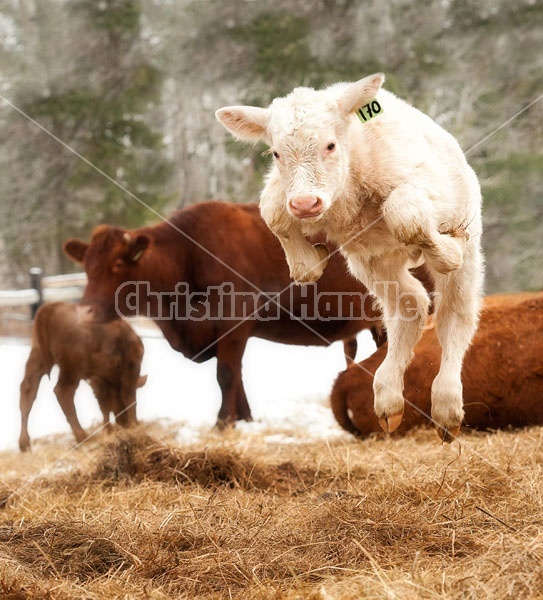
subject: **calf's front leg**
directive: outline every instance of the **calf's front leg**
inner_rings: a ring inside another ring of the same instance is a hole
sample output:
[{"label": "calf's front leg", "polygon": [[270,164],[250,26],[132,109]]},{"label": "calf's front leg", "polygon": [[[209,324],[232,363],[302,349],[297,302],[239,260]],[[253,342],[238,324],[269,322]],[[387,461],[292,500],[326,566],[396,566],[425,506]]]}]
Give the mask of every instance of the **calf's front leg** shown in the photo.
[{"label": "calf's front leg", "polygon": [[298,284],[303,284],[315,282],[321,277],[329,261],[329,251],[326,245],[322,244],[311,245],[301,233],[293,232],[287,237],[278,237],[283,248],[288,265],[289,265],[290,275],[294,282]]},{"label": "calf's front leg", "polygon": [[278,238],[284,251],[291,277],[296,284],[303,284],[315,282],[321,277],[329,261],[329,249],[323,244],[317,244],[313,245],[307,240],[302,232],[300,222],[291,217],[283,208],[283,200],[281,196],[263,193],[261,199],[260,209],[262,217],[273,234]]},{"label": "calf's front leg", "polygon": [[431,268],[439,273],[444,274],[457,270],[462,267],[467,236],[460,227],[449,231],[440,231],[435,223],[435,206],[426,192],[410,184],[405,184],[395,189],[389,196],[383,205],[382,212],[384,220],[394,237],[403,244],[412,245],[419,247]]}]

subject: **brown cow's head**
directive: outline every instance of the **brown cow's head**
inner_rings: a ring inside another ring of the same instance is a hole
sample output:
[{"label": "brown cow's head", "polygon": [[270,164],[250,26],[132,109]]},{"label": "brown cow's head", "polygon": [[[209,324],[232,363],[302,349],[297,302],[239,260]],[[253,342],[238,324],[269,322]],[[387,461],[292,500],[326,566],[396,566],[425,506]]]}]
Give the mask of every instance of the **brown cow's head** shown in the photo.
[{"label": "brown cow's head", "polygon": [[130,232],[119,228],[103,225],[96,228],[89,244],[76,239],[68,239],[63,246],[64,252],[74,261],[83,265],[88,279],[81,304],[92,305],[95,320],[110,320],[120,315],[134,315],[137,311],[127,300],[130,293],[137,290],[138,284],[142,279],[142,260],[150,243],[150,237]]}]

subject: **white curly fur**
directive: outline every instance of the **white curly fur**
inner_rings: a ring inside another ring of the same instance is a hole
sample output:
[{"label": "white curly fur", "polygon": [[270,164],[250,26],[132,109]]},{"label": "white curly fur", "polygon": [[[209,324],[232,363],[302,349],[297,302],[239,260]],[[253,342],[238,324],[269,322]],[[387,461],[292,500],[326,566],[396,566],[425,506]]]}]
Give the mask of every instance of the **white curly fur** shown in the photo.
[{"label": "white curly fur", "polygon": [[[239,106],[220,109],[216,116],[237,138],[250,141],[264,140],[276,155],[261,195],[261,215],[282,244],[294,280],[303,283],[316,280],[323,272],[322,255],[306,238],[322,230],[341,250],[353,274],[375,294],[382,306],[389,339],[388,354],[374,379],[375,411],[390,430],[400,421],[389,419],[403,413],[403,377],[431,303],[425,288],[407,269],[424,260],[434,278],[439,302],[437,328],[442,350],[441,368],[432,386],[432,416],[437,425],[451,431],[457,430],[463,418],[461,372],[463,358],[477,326],[485,270],[481,250],[481,198],[479,185],[456,140],[429,117],[382,88],[384,75],[376,74],[351,84],[338,84],[321,91],[300,87],[284,98],[275,99],[267,109]],[[308,197],[319,199],[323,210],[317,215],[298,219],[291,202]],[[376,97],[383,111],[365,124],[360,122],[355,110]]]}]

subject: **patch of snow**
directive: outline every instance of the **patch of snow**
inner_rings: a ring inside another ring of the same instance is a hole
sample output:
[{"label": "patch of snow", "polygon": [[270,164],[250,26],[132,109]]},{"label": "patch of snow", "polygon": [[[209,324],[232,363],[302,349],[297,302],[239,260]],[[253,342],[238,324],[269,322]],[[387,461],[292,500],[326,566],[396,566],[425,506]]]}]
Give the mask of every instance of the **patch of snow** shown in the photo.
[{"label": "patch of snow", "polygon": [[[328,397],[335,378],[346,366],[342,343],[337,342],[328,347],[309,347],[278,344],[251,337],[247,346],[243,362],[243,378],[248,399],[255,422],[238,424],[239,430],[252,434],[262,433],[271,442],[289,443],[295,431],[302,429],[304,438],[322,438],[340,435],[341,430],[335,421],[328,405]],[[215,424],[220,405],[221,396],[216,377],[216,358],[201,364],[194,363],[173,350],[162,337],[153,334],[142,337],[146,349],[141,372],[148,374],[147,384],[138,391],[137,415],[141,421],[154,421],[164,419],[180,428],[176,439],[181,443],[192,443],[198,440]],[[20,426],[19,399],[19,388],[30,349],[28,342],[15,344],[12,340],[0,340],[0,362],[3,366],[2,389],[3,410],[0,425],[0,450],[17,449]],[[54,368],[50,379],[43,377],[29,420],[30,440],[57,433],[72,433],[53,392],[59,370]],[[87,428],[101,421],[101,414],[91,389],[85,382],[81,382],[76,394],[76,410],[82,426]],[[368,331],[359,334],[358,361],[370,355],[376,348]]]}]

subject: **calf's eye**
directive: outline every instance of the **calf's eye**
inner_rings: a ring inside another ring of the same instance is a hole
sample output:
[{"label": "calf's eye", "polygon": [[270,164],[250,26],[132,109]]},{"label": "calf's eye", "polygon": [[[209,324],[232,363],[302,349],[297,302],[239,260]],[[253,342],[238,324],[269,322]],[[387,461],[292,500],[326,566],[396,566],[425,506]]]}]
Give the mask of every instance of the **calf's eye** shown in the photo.
[{"label": "calf's eye", "polygon": [[273,155],[275,159],[279,159],[279,153],[275,151],[273,151]]},{"label": "calf's eye", "polygon": [[326,149],[327,149],[328,152],[330,152],[334,151],[335,147],[335,143],[332,142],[328,144]]}]

